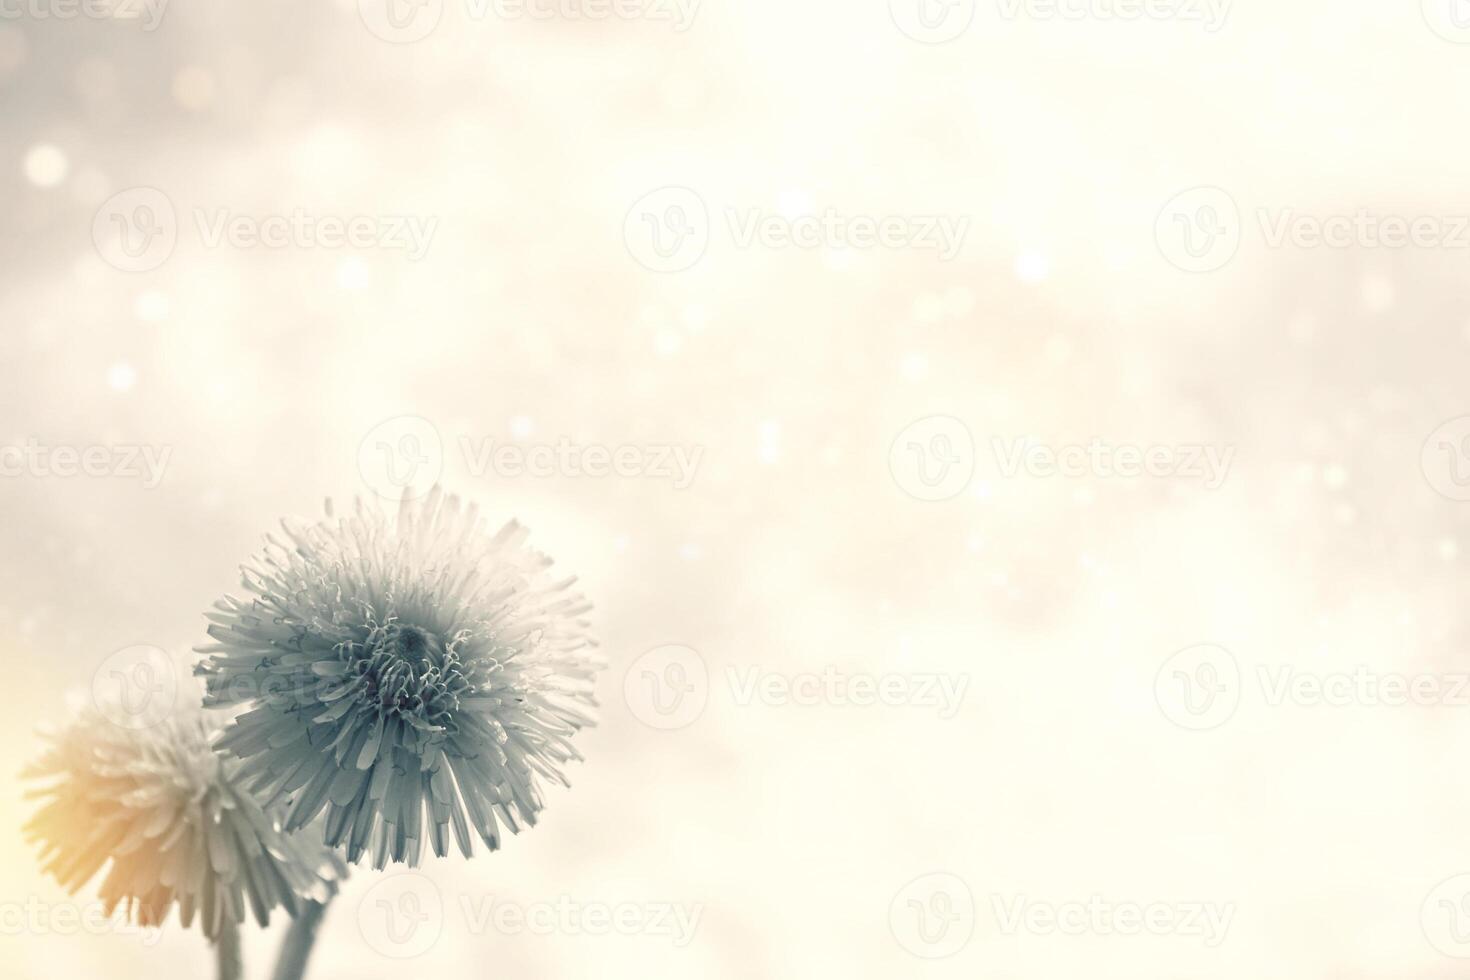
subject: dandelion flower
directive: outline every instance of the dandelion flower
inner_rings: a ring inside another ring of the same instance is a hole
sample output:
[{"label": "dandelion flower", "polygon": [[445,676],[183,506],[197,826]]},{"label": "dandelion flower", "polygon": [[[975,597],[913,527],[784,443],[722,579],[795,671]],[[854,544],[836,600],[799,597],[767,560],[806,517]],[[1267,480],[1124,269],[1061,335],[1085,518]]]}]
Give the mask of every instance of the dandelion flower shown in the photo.
[{"label": "dandelion flower", "polygon": [[111,862],[99,891],[108,915],[120,908],[141,926],[161,926],[175,902],[186,928],[198,914],[205,936],[215,941],[244,919],[248,907],[262,926],[268,923],[270,911],[279,905],[295,916],[306,899],[328,899],[345,868],[337,857],[309,835],[284,836],[277,821],[242,786],[233,771],[239,764],[216,756],[210,744],[220,725],[197,708],[140,731],[112,725],[97,707],[81,710],[65,728],[49,736],[44,755],[24,772],[25,777],[47,782],[27,795],[44,801],[25,828],[28,839],[39,844],[44,868],[73,892]]},{"label": "dandelion flower", "polygon": [[336,517],[328,500],[325,520],[311,524],[283,521],[285,541],[269,535],[264,552],[242,568],[249,599],[227,596],[216,604],[200,666],[211,706],[245,706],[218,745],[238,756],[254,790],[287,804],[286,831],[300,829],[325,813],[325,839],[356,863],[370,848],[375,868],[392,861],[418,864],[426,837],[438,856],[446,855],[450,833],[464,856],[473,854],[472,832],[494,851],[502,830],[534,825],[543,804],[539,789],[542,778],[566,785],[562,764],[581,758],[569,739],[594,721],[593,682],[603,663],[587,633],[588,601],[549,574],[550,559],[526,547],[527,530],[513,521],[491,535],[474,507],[435,489],[421,500],[403,499],[394,516],[359,500],[351,516]]}]

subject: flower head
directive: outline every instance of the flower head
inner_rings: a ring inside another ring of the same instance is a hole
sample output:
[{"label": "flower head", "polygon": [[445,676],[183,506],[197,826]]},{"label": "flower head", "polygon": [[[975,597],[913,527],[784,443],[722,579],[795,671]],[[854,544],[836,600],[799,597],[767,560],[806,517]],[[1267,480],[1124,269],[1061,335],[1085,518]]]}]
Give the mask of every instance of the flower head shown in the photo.
[{"label": "flower head", "polygon": [[45,801],[25,827],[27,837],[39,844],[45,869],[73,892],[111,862],[100,889],[108,915],[121,907],[142,926],[160,926],[175,903],[186,928],[198,912],[204,933],[213,940],[227,921],[243,922],[247,905],[262,926],[268,923],[270,910],[278,905],[297,915],[302,898],[326,899],[345,870],[338,857],[309,835],[284,836],[277,819],[244,789],[233,771],[239,764],[217,757],[210,744],[219,724],[197,709],[136,731],[114,725],[95,706],[81,711],[66,727],[48,737],[48,750],[23,775],[47,782],[29,795]]},{"label": "flower head", "polygon": [[426,837],[442,857],[450,832],[464,855],[472,854],[472,830],[492,850],[498,846],[500,829],[534,824],[541,807],[540,778],[566,783],[560,766],[580,756],[569,741],[574,732],[593,723],[593,682],[602,662],[587,634],[586,599],[549,575],[550,560],[525,546],[526,530],[513,522],[490,535],[475,508],[435,489],[424,500],[403,500],[395,517],[359,500],[351,516],[335,517],[329,500],[326,520],[311,524],[283,523],[286,541],[270,536],[264,552],[242,569],[249,598],[224,597],[210,616],[212,644],[199,648],[210,706],[246,705],[218,746],[239,756],[254,788],[271,800],[288,800],[286,830],[302,828],[325,812],[325,838],[355,862],[370,848],[375,867],[393,860],[417,864]]}]

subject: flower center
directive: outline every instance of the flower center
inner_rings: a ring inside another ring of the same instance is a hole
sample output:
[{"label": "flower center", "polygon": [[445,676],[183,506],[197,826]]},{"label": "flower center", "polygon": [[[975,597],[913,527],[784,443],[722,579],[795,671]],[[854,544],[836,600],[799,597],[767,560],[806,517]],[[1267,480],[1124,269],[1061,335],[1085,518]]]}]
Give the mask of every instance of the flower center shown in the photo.
[{"label": "flower center", "polygon": [[460,660],[451,646],[447,646],[436,633],[418,627],[393,623],[372,629],[353,664],[354,670],[367,679],[366,699],[380,711],[438,728],[448,726],[450,713],[458,706],[460,694],[470,687],[460,670]]},{"label": "flower center", "polygon": [[407,626],[400,628],[394,640],[397,652],[401,659],[411,663],[420,664],[430,662],[431,651],[437,648],[439,655],[437,659],[442,662],[443,647],[437,636],[417,627]]}]

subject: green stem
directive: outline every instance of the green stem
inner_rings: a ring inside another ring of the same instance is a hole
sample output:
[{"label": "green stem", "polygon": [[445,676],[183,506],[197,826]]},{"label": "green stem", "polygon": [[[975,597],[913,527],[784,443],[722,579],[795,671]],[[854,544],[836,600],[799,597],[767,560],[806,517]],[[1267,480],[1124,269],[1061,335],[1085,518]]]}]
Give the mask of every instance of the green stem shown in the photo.
[{"label": "green stem", "polygon": [[215,943],[216,948],[218,968],[217,972],[218,980],[241,980],[243,973],[241,945],[239,927],[235,920],[226,915]]},{"label": "green stem", "polygon": [[321,924],[327,911],[327,903],[305,902],[299,916],[294,919],[283,942],[272,980],[302,980]]}]

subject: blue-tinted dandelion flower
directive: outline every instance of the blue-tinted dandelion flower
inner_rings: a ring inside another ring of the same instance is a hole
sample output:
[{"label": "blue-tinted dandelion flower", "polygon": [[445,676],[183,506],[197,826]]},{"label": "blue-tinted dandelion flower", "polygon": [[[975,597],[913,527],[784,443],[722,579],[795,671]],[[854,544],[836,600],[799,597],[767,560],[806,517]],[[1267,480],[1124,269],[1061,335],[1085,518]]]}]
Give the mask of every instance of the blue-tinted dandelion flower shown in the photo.
[{"label": "blue-tinted dandelion flower", "polygon": [[286,830],[303,828],[323,814],[326,839],[356,862],[369,848],[376,868],[394,860],[417,864],[426,838],[440,857],[447,852],[449,834],[467,857],[475,835],[495,850],[502,827],[514,832],[538,819],[541,778],[566,784],[562,764],[581,757],[569,741],[578,730],[593,723],[593,682],[602,662],[587,634],[588,601],[549,574],[550,560],[525,546],[527,531],[513,522],[490,534],[475,508],[435,490],[419,501],[404,500],[394,516],[359,500],[351,516],[335,517],[329,501],[326,520],[310,524],[283,522],[285,540],[270,536],[265,551],[244,567],[243,584],[252,595],[217,602],[198,671],[206,680],[209,706],[245,706],[218,746],[238,756],[254,790],[287,805]]},{"label": "blue-tinted dandelion flower", "polygon": [[239,763],[218,757],[210,747],[220,723],[196,708],[139,731],[112,725],[95,706],[82,711],[64,728],[47,736],[47,750],[23,775],[45,783],[27,795],[43,801],[24,831],[39,846],[44,869],[73,892],[108,865],[99,890],[108,915],[120,908],[141,926],[160,926],[175,904],[186,928],[198,914],[203,932],[213,940],[251,913],[264,926],[277,905],[295,916],[306,899],[328,899],[345,868],[338,857],[311,835],[285,836],[276,814],[269,813],[242,786],[234,771]]}]

